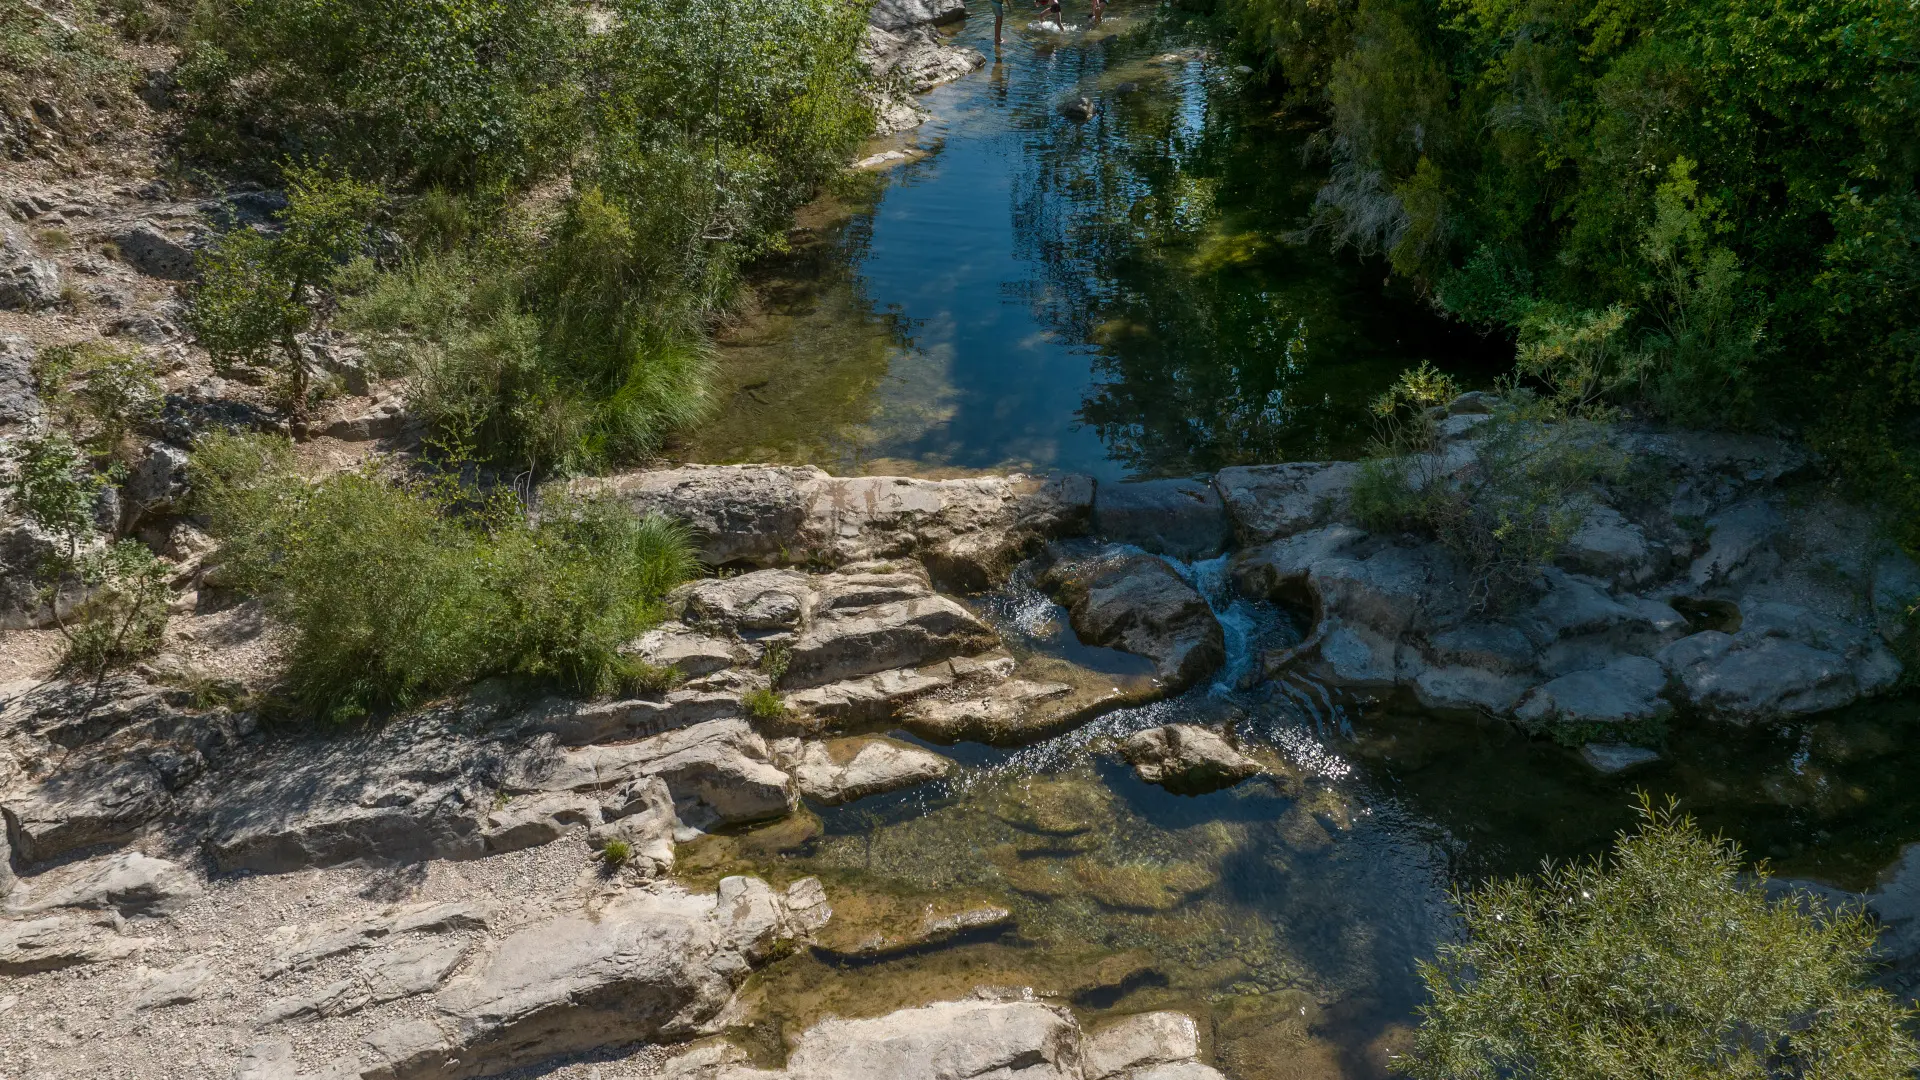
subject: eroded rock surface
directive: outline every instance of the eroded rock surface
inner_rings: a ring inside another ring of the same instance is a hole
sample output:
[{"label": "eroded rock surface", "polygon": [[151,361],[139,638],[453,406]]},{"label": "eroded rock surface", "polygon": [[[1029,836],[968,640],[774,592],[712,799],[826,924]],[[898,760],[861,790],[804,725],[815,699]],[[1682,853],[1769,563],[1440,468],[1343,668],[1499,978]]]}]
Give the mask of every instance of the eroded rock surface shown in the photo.
[{"label": "eroded rock surface", "polygon": [[1260,772],[1259,764],[1236,750],[1219,734],[1196,725],[1175,724],[1148,729],[1130,736],[1122,745],[1122,752],[1142,779],[1183,794],[1201,794],[1230,786]]},{"label": "eroded rock surface", "polygon": [[1120,548],[1063,548],[1056,551],[1038,582],[1068,608],[1074,628],[1086,643],[1114,647],[1153,660],[1159,680],[1170,694],[1189,686],[1216,668],[1224,659],[1224,635],[1206,600],[1162,558]]}]

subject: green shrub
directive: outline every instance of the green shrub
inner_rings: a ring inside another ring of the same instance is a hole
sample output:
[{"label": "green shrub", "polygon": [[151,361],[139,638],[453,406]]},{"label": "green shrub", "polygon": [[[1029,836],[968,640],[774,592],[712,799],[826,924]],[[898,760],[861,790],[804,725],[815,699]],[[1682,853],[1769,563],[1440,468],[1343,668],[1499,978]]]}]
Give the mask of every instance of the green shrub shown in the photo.
[{"label": "green shrub", "polygon": [[523,182],[547,173],[576,147],[584,83],[580,76],[587,33],[583,8],[558,0],[207,0],[193,21],[178,79],[192,116],[184,137],[189,150],[218,161],[260,165],[290,153],[305,158],[329,157],[356,175],[399,187],[421,180],[467,187],[498,181]]},{"label": "green shrub", "polygon": [[139,423],[159,415],[164,389],[152,365],[134,348],[94,341],[44,349],[36,360],[34,376],[39,391],[61,425],[81,437],[94,451],[107,455],[124,455],[124,442]]},{"label": "green shrub", "polygon": [[1547,361],[1539,369],[1556,392],[1545,399],[1511,381],[1503,386],[1500,403],[1473,434],[1471,455],[1463,459],[1450,453],[1439,437],[1437,420],[1454,389],[1451,381],[1425,364],[1408,372],[1372,405],[1380,433],[1360,471],[1349,504],[1357,521],[1376,532],[1409,529],[1432,535],[1455,557],[1469,602],[1479,609],[1505,607],[1529,595],[1542,569],[1552,563],[1587,519],[1596,485],[1624,475],[1625,462],[1593,420],[1568,413],[1556,401],[1579,402],[1592,390],[1591,368],[1584,360],[1563,383]]},{"label": "green shrub", "polygon": [[[68,10],[59,15],[38,4],[10,0],[0,6],[0,151],[12,156],[46,155],[55,150],[55,144],[84,145],[89,135],[128,115],[135,103],[133,89],[134,69],[119,56],[108,27],[87,4],[61,5]],[[50,107],[57,115],[58,125],[43,123],[40,113]]]},{"label": "green shrub", "polygon": [[258,364],[278,353],[290,408],[299,413],[308,406],[308,371],[298,338],[318,321],[315,292],[364,247],[370,220],[382,200],[378,190],[352,180],[330,176],[324,167],[287,167],[287,208],[279,214],[281,229],[273,236],[246,228],[233,229],[199,257],[203,280],[192,297],[191,320],[203,346],[218,364]]},{"label": "green shrub", "polygon": [[491,674],[522,675],[590,693],[628,692],[661,685],[671,676],[620,654],[620,647],[661,619],[660,597],[692,573],[696,565],[683,529],[660,518],[639,519],[606,505],[560,503],[531,518],[509,492],[482,495],[445,478],[409,478],[384,472],[380,463],[310,483],[295,475],[285,441],[250,435],[215,435],[199,442],[191,466],[200,507],[223,544],[223,571],[232,583],[263,596],[274,614],[294,630],[288,678],[295,704],[327,718],[348,719],[380,708],[401,707]]},{"label": "green shrub", "polygon": [[[54,545],[41,565],[28,568],[40,585],[37,603],[46,609],[66,643],[65,667],[91,676],[141,659],[158,650],[168,617],[170,568],[143,545],[131,539],[108,543],[97,536],[93,525],[96,500],[106,481],[66,435],[57,432],[22,439],[15,451],[16,474],[9,492],[13,506],[27,521],[46,532]],[[80,598],[70,611],[62,612],[63,600],[77,585]]]},{"label": "green shrub", "polygon": [[610,870],[618,869],[631,859],[633,852],[632,845],[626,840],[613,839],[606,842],[599,852],[599,858],[605,867]]},{"label": "green shrub", "polygon": [[1905,1080],[1920,1067],[1920,1050],[1910,1032],[1914,1014],[1866,982],[1874,967],[1875,923],[1859,910],[1833,909],[1819,896],[1800,894],[1769,900],[1764,871],[1748,877],[1736,846],[1701,834],[1691,820],[1642,798],[1643,827],[1618,839],[1610,859],[1547,868],[1538,879],[1501,881],[1455,896],[1465,923],[1465,939],[1441,945],[1434,962],[1419,967],[1430,994],[1412,1052],[1394,1063],[1399,1072],[1426,1080],[1637,1080],[1656,1077]]},{"label": "green shrub", "polygon": [[751,717],[762,720],[777,720],[786,714],[786,704],[780,694],[769,686],[748,691],[742,698],[742,705]]}]

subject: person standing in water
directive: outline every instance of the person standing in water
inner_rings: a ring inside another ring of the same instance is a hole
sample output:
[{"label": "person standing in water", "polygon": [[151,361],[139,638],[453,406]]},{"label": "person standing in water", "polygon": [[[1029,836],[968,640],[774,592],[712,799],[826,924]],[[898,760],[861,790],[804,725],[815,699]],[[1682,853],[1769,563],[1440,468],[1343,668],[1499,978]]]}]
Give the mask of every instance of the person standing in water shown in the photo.
[{"label": "person standing in water", "polygon": [[997,48],[1002,42],[1002,28],[1004,16],[1003,0],[990,0],[994,11],[995,26],[994,35],[994,42]]}]

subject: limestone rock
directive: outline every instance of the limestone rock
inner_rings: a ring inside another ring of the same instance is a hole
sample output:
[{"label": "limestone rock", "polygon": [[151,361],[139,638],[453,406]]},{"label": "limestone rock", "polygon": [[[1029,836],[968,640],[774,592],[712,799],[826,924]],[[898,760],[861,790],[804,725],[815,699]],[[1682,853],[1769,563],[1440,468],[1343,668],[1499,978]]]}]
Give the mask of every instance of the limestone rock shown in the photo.
[{"label": "limestone rock", "polygon": [[61,276],[57,264],[40,256],[25,231],[9,220],[0,216],[0,310],[35,311],[58,304],[62,295]]},{"label": "limestone rock", "polygon": [[1739,582],[1763,575],[1778,564],[1779,557],[1773,546],[1786,527],[1785,520],[1771,504],[1760,499],[1738,505],[1706,522],[1711,530],[1708,550],[1694,560],[1688,576],[1695,587]]},{"label": "limestone rock", "polygon": [[900,723],[908,730],[924,738],[945,744],[974,740],[994,745],[1019,745],[1044,736],[1076,718],[1077,710],[1063,709],[1072,704],[1076,688],[1066,683],[1033,681],[1016,678],[989,689],[985,694],[954,699],[931,697],[915,701],[903,712]]},{"label": "limestone rock", "polygon": [[195,277],[195,263],[192,251],[161,230],[152,221],[142,221],[119,232],[112,237],[122,260],[146,275],[166,280],[189,281]]},{"label": "limestone rock", "polygon": [[1342,512],[1360,472],[1357,463],[1329,462],[1233,467],[1220,470],[1214,480],[1240,542],[1245,545],[1265,543],[1325,525]]},{"label": "limestone rock", "polygon": [[1709,714],[1742,723],[1794,717],[1837,708],[1892,686],[1902,667],[1875,634],[1846,622],[1785,603],[1763,603],[1744,609],[1740,632],[1703,631],[1672,643],[1656,655],[1688,703]]},{"label": "limestone rock", "polygon": [[1061,551],[1042,575],[1039,582],[1068,608],[1074,630],[1087,643],[1118,648],[1152,660],[1166,693],[1177,692],[1202,678],[1224,661],[1224,634],[1205,599],[1164,561],[1152,556],[1107,547],[1084,555]]},{"label": "limestone rock", "polygon": [[358,442],[392,438],[402,433],[412,420],[404,401],[398,398],[385,398],[374,402],[362,409],[355,410],[334,420],[321,429],[320,434],[330,438]]},{"label": "limestone rock", "polygon": [[606,822],[589,831],[589,842],[603,851],[609,843],[616,841],[626,844],[629,852],[625,866],[631,871],[650,877],[664,876],[674,865],[674,839],[681,825],[671,788],[656,775],[629,782],[616,806],[608,810]]},{"label": "limestone rock", "polygon": [[601,701],[584,701],[555,697],[535,704],[520,717],[519,728],[525,734],[551,733],[561,745],[583,745],[616,739],[651,736],[718,719],[741,716],[742,708],[737,695],[688,687],[658,697]]},{"label": "limestone rock", "polygon": [[486,815],[482,839],[489,853],[503,853],[552,843],[573,828],[589,828],[601,824],[605,818],[605,809],[598,798],[571,794],[551,794],[508,801],[505,805],[492,810]]},{"label": "limestone rock", "polygon": [[195,958],[166,971],[149,974],[135,985],[134,1009],[149,1010],[190,1003],[202,998],[207,984],[215,973],[205,958]]},{"label": "limestone rock", "polygon": [[1223,499],[1210,483],[1175,479],[1101,485],[1095,493],[1094,530],[1109,541],[1135,545],[1145,550],[1189,561],[1218,556],[1232,535]]},{"label": "limestone rock", "polygon": [[1106,1080],[1111,1077],[1125,1077],[1134,1069],[1193,1060],[1200,1051],[1197,1026],[1191,1017],[1178,1012],[1156,1012],[1134,1015],[1104,1027],[1087,1037],[1083,1045],[1083,1075],[1086,1080]]},{"label": "limestone rock", "polygon": [[462,940],[439,941],[428,940],[410,943],[372,957],[361,965],[358,974],[367,987],[371,1003],[378,1004],[432,991],[448,978],[470,951],[469,943]]},{"label": "limestone rock", "polygon": [[1658,719],[1671,711],[1671,706],[1661,695],[1668,679],[1660,664],[1644,657],[1620,657],[1600,669],[1576,672],[1554,679],[1535,689],[1515,710],[1515,718],[1529,725],[1561,724],[1566,725],[1641,723]]},{"label": "limestone rock", "polygon": [[784,907],[777,893],[763,897],[749,886],[732,886],[726,905],[716,897],[687,894],[671,887],[620,894],[596,911],[556,915],[508,935],[478,970],[440,992],[432,1020],[408,1022],[374,1036],[369,1045],[384,1057],[375,1073],[407,1080],[418,1077],[455,1078],[488,1075],[561,1055],[617,1044],[684,1037],[716,1018],[732,999],[735,988],[751,968],[747,950],[768,949],[791,930],[763,925],[763,917]]},{"label": "limestone rock", "polygon": [[644,634],[635,642],[629,651],[648,663],[661,667],[673,667],[686,676],[697,678],[746,661],[745,652],[726,638],[707,635],[676,623],[666,623]]},{"label": "limestone rock", "polygon": [[1219,735],[1205,728],[1188,724],[1174,724],[1145,730],[1134,734],[1123,743],[1122,751],[1142,779],[1179,793],[1200,794],[1231,786],[1260,772],[1258,763],[1238,752]]},{"label": "limestone rock", "polygon": [[311,928],[277,955],[273,975],[301,970],[329,958],[366,948],[381,941],[407,934],[438,934],[456,931],[485,929],[493,920],[493,910],[485,904],[461,902],[440,902],[404,906],[381,916],[344,923],[325,924]]},{"label": "limestone rock", "polygon": [[714,823],[739,824],[783,815],[793,809],[797,798],[791,777],[771,764],[767,744],[741,719],[711,721],[630,744],[582,747],[524,761],[503,781],[507,790],[521,793],[604,791],[622,787],[639,778],[658,777],[670,788],[682,822],[699,827]]},{"label": "limestone rock", "polygon": [[174,912],[204,891],[196,877],[176,863],[131,851],[47,873],[11,897],[7,906],[11,912],[36,913],[59,908],[83,908],[116,911],[125,916],[158,915]]},{"label": "limestone rock", "polygon": [[1075,1080],[1078,1076],[1078,1028],[1064,1010],[1033,1002],[961,1001],[904,1010],[873,1019],[825,1022],[801,1035],[780,1078],[791,1080],[986,1080],[1018,1075],[1023,1080]]},{"label": "limestone rock", "polygon": [[789,709],[838,725],[875,724],[891,720],[907,703],[953,685],[956,680],[951,664],[941,663],[922,669],[900,669],[797,691],[785,697]]},{"label": "limestone rock", "polygon": [[110,929],[70,916],[53,916],[18,922],[0,922],[0,975],[21,975],[119,959],[131,955],[141,947],[139,941],[121,937]]},{"label": "limestone rock", "polygon": [[816,616],[794,641],[784,684],[801,689],[893,669],[920,666],[954,656],[985,651],[999,645],[996,634],[963,606],[946,596],[933,595],[866,607],[828,610]]},{"label": "limestone rock", "polygon": [[858,896],[842,903],[831,924],[815,936],[815,949],[830,959],[868,961],[905,955],[939,947],[960,940],[974,940],[1008,931],[1016,924],[1013,914],[1003,906],[965,897],[874,894]]},{"label": "limestone rock", "polygon": [[776,569],[693,582],[672,593],[666,601],[670,609],[679,608],[687,625],[742,636],[796,630],[804,613],[814,586],[807,575],[794,571]]},{"label": "limestone rock", "polygon": [[131,472],[122,489],[125,505],[137,512],[155,512],[168,510],[186,492],[188,455],[185,451],[165,443],[154,442],[147,445],[140,462]]},{"label": "limestone rock", "polygon": [[812,561],[836,565],[913,555],[923,558],[937,578],[957,589],[979,589],[1004,578],[1022,552],[1038,541],[1083,532],[1090,516],[1093,488],[1089,478],[1072,476],[1041,480],[1018,477],[985,477],[938,481],[899,477],[834,477],[814,468],[763,466],[686,466],[574,483],[575,490],[607,495],[642,513],[663,513],[687,522],[702,539],[704,560],[713,565],[779,566]]},{"label": "limestone rock", "polygon": [[44,414],[44,407],[37,393],[32,368],[37,353],[28,339],[18,334],[0,334],[0,432],[16,430],[37,422]]},{"label": "limestone rock", "polygon": [[148,757],[98,758],[74,771],[58,773],[25,790],[0,797],[0,813],[4,813],[10,844],[24,863],[44,861],[84,847],[132,839],[148,823],[171,808],[174,799],[162,774]]},{"label": "limestone rock", "polygon": [[1664,569],[1664,551],[1656,552],[1642,527],[1628,520],[1611,507],[1600,505],[1590,509],[1580,527],[1569,539],[1559,561],[1567,570],[1636,585],[1652,580]]},{"label": "limestone rock", "polygon": [[1589,765],[1601,774],[1614,774],[1660,760],[1661,755],[1655,750],[1623,744],[1588,743],[1581,748],[1581,757]]},{"label": "limestone rock", "polygon": [[820,804],[838,805],[874,795],[921,785],[944,778],[952,768],[952,762],[944,756],[884,737],[857,737],[824,741],[807,741],[791,768],[802,794]]},{"label": "limestone rock", "polygon": [[879,0],[868,13],[871,25],[888,30],[898,30],[917,26],[942,24],[964,18],[967,13],[963,0]]}]

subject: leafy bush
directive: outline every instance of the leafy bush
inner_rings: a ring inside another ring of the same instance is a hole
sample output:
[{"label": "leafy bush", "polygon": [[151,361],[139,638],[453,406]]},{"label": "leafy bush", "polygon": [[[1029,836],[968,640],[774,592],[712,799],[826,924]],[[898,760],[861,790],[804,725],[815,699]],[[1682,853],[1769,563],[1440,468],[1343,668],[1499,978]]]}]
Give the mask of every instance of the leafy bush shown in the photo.
[{"label": "leafy bush", "polygon": [[36,359],[34,375],[39,392],[63,427],[82,435],[84,442],[101,455],[117,455],[125,451],[123,444],[139,423],[159,415],[164,389],[151,364],[136,349],[95,341],[44,349]]},{"label": "leafy bush", "polygon": [[378,190],[350,179],[331,177],[323,166],[308,168],[288,166],[287,208],[279,214],[281,229],[273,236],[242,227],[229,232],[199,258],[203,280],[194,294],[190,317],[201,342],[215,361],[228,364],[261,363],[278,352],[286,382],[288,403],[297,412],[308,405],[308,373],[298,337],[313,326],[317,318],[314,292],[364,246],[370,219],[380,202]]},{"label": "leafy bush", "polygon": [[1626,1080],[1648,1077],[1804,1078],[1863,1080],[1908,1078],[1920,1067],[1920,1050],[1909,1031],[1914,1015],[1881,990],[1867,986],[1877,928],[1862,911],[1834,909],[1818,896],[1799,894],[1769,901],[1764,870],[1749,878],[1734,844],[1702,835],[1691,820],[1642,798],[1643,827],[1618,839],[1610,859],[1548,868],[1538,879],[1501,881],[1455,896],[1465,922],[1465,940],[1442,945],[1434,962],[1419,968],[1430,993],[1412,1053],[1394,1063],[1400,1072],[1423,1079]]},{"label": "leafy bush", "polygon": [[[40,583],[38,603],[45,607],[66,643],[65,666],[79,673],[93,675],[142,659],[158,649],[168,616],[170,568],[139,542],[128,539],[106,544],[94,531],[94,507],[105,481],[66,435],[57,432],[22,439],[15,451],[16,474],[9,494],[17,512],[52,539],[52,549],[40,565],[29,569]],[[79,597],[68,612],[62,610],[77,585]]]},{"label": "leafy bush", "polygon": [[742,698],[742,705],[751,717],[762,720],[776,720],[785,715],[786,705],[781,695],[770,687],[762,687],[747,692]]},{"label": "leafy bush", "polygon": [[1543,360],[1539,369],[1556,390],[1545,399],[1510,381],[1492,415],[1476,428],[1464,459],[1443,444],[1437,423],[1456,390],[1451,380],[1425,364],[1408,372],[1372,405],[1380,432],[1356,482],[1351,499],[1352,512],[1363,525],[1374,530],[1413,529],[1433,536],[1458,560],[1469,601],[1478,608],[1503,607],[1529,594],[1542,569],[1553,562],[1585,521],[1596,484],[1621,474],[1625,466],[1591,419],[1566,410],[1559,402],[1577,400],[1590,390],[1588,361],[1576,361],[1573,376],[1557,377],[1554,362]]},{"label": "leafy bush", "polygon": [[288,680],[294,702],[322,716],[345,720],[380,708],[401,707],[490,674],[523,675],[591,693],[631,692],[662,685],[666,674],[621,654],[619,648],[660,619],[660,597],[693,572],[695,562],[683,529],[661,518],[640,519],[606,505],[560,503],[532,519],[509,492],[482,495],[445,478],[412,478],[383,473],[379,463],[310,483],[294,474],[286,442],[262,436],[215,434],[198,443],[191,466],[199,504],[223,545],[225,579],[264,597],[273,613],[295,631]]},{"label": "leafy bush", "polygon": [[62,17],[35,3],[11,2],[0,5],[0,151],[12,156],[49,155],[59,143],[83,144],[90,131],[126,115],[133,103],[133,69],[118,56],[108,27],[89,6],[76,4]]},{"label": "leafy bush", "polygon": [[583,8],[559,0],[208,0],[195,17],[178,79],[194,116],[185,134],[189,149],[216,160],[258,165],[290,154],[305,159],[329,157],[355,174],[396,186],[422,181],[471,186],[536,178],[566,159],[576,145],[583,85],[579,77],[587,33]]},{"label": "leafy bush", "polygon": [[1277,68],[1295,94],[1319,101],[1329,120],[1319,142],[1333,166],[1316,207],[1322,229],[1359,247],[1376,249],[1461,319],[1523,335],[1568,337],[1616,320],[1614,361],[1639,357],[1645,368],[1629,393],[1676,422],[1716,426],[1778,421],[1805,425],[1861,479],[1920,506],[1920,471],[1909,423],[1920,400],[1920,163],[1910,137],[1920,118],[1920,26],[1906,0],[1682,0],[1658,5],[1595,0],[1354,0],[1220,0],[1239,27],[1243,46]]}]

